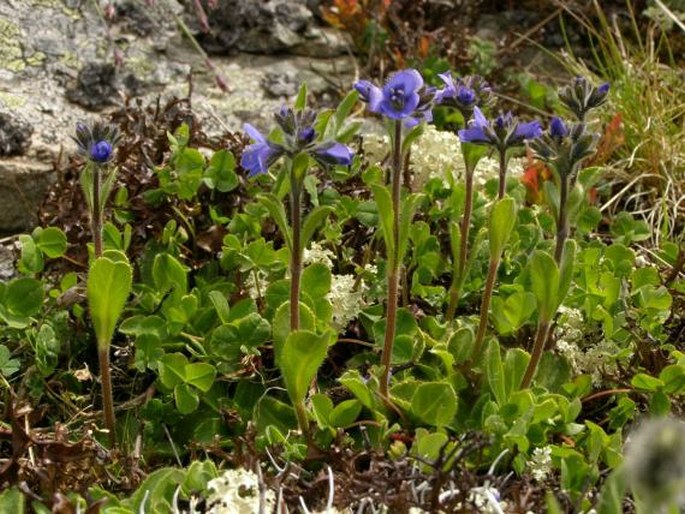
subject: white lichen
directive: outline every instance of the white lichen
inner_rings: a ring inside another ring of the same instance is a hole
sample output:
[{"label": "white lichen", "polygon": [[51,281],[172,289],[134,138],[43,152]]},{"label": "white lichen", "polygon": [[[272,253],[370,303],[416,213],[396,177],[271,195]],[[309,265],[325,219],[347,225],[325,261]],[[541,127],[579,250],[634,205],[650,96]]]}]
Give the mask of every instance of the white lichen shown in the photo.
[{"label": "white lichen", "polygon": [[535,481],[542,482],[546,480],[552,471],[551,446],[546,446],[542,448],[535,448],[532,457],[527,463],[529,471]]},{"label": "white lichen", "polygon": [[[207,499],[208,514],[252,514],[260,512],[260,487],[258,475],[249,470],[241,468],[233,470],[227,470],[220,476],[208,482],[209,495]],[[263,501],[264,512],[272,512],[276,502],[276,497],[274,492],[270,490],[264,490]]]}]

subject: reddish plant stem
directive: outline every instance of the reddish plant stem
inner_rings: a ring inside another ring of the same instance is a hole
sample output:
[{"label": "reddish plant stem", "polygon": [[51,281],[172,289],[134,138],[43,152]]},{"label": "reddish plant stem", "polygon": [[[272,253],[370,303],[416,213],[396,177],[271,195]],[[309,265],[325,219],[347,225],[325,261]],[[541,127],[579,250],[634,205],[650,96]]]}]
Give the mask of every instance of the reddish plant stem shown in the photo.
[{"label": "reddish plant stem", "polygon": [[490,261],[485,288],[481,301],[479,325],[478,328],[473,352],[472,359],[477,359],[481,352],[484,338],[487,327],[489,308],[496,278],[496,275],[500,260],[498,258]]},{"label": "reddish plant stem", "polygon": [[301,188],[296,178],[292,178],[290,195],[291,209],[292,243],[292,254],[290,260],[291,283],[290,292],[290,327],[291,331],[295,331],[299,329],[300,325],[300,318],[299,307],[302,269],[301,228]]},{"label": "reddish plant stem", "polygon": [[402,120],[396,120],[393,145],[392,176],[393,239],[394,243],[392,255],[388,255],[389,267],[387,278],[388,290],[386,325],[383,350],[381,358],[382,374],[380,385],[380,393],[383,397],[388,398],[392,352],[396,330],[396,319],[398,304],[399,279],[401,265],[399,258],[400,202],[400,197],[402,181],[402,139]]},{"label": "reddish plant stem", "polygon": [[467,167],[465,179],[465,198],[464,211],[460,225],[460,247],[457,267],[454,271],[450,292],[448,308],[446,318],[448,322],[453,321],[460,296],[461,290],[465,277],[465,272],[468,250],[468,242],[472,212],[473,198],[473,178],[474,170]]},{"label": "reddish plant stem", "polygon": [[546,320],[541,320],[538,324],[530,361],[529,362],[521,384],[520,389],[525,389],[530,387],[542,355],[549,333],[551,325],[550,321]]},{"label": "reddish plant stem", "polygon": [[108,431],[108,438],[111,447],[116,447],[116,441],[114,407],[111,374],[109,352],[109,343],[107,346],[98,346],[98,354],[103,400],[103,408],[105,424]]},{"label": "reddish plant stem", "polygon": [[101,203],[101,171],[99,165],[93,165],[93,210],[91,218],[91,227],[94,245],[94,249],[95,257],[98,258],[102,256],[103,252],[103,241],[102,237],[103,215],[104,207]]}]

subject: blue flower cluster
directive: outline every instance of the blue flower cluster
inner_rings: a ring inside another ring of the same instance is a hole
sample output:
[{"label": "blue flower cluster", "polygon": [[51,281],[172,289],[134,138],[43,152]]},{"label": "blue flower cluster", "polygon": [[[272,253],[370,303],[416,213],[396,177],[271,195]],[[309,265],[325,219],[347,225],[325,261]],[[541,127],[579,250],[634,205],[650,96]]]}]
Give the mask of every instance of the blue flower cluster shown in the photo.
[{"label": "blue flower cluster", "polygon": [[114,150],[120,139],[120,133],[116,127],[99,122],[96,122],[90,125],[79,121],[76,126],[76,134],[73,138],[77,145],[78,152],[94,164],[101,165],[110,161],[113,156]]},{"label": "blue flower cluster", "polygon": [[313,126],[316,119],[316,113],[310,110],[296,111],[284,106],[275,116],[277,122],[283,132],[284,140],[282,144],[275,143],[269,140],[253,126],[248,123],[244,124],[244,130],[255,142],[248,146],[243,153],[241,160],[242,167],[248,171],[248,177],[267,172],[270,166],[283,156],[292,158],[301,153],[305,153],[309,155],[322,167],[337,165],[347,166],[351,164],[353,155],[351,149],[344,144],[333,141],[317,141],[317,133]]}]

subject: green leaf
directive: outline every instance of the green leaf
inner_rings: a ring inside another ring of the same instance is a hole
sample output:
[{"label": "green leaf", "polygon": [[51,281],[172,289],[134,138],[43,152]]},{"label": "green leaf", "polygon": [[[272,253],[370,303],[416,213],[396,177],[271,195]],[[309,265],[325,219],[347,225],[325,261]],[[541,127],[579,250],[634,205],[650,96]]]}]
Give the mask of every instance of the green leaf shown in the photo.
[{"label": "green leaf", "polygon": [[499,343],[495,340],[491,339],[488,344],[485,355],[485,371],[489,387],[495,399],[499,405],[503,405],[507,402],[506,379],[502,362]]},{"label": "green leaf", "polygon": [[489,151],[488,147],[482,145],[478,145],[471,143],[461,143],[462,154],[463,154],[465,164],[467,169],[475,170],[478,163]]},{"label": "green leaf", "polygon": [[489,220],[490,258],[494,260],[500,257],[511,234],[516,221],[516,204],[513,198],[509,197],[505,197],[497,201],[492,208]]},{"label": "green leaf", "polygon": [[25,514],[25,495],[16,488],[12,487],[7,489],[0,494],[0,512],[16,514]]},{"label": "green leaf", "polygon": [[43,271],[44,263],[43,255],[33,238],[25,234],[19,235],[19,241],[21,245],[21,256],[18,265],[18,269],[21,273],[33,275]]},{"label": "green leaf", "polygon": [[13,314],[17,316],[26,317],[32,316],[38,313],[42,306],[44,297],[43,284],[38,280],[27,277],[22,277],[13,280],[6,286],[4,302],[8,310]]},{"label": "green leaf", "polygon": [[288,392],[292,402],[296,405],[304,401],[307,391],[319,368],[327,356],[329,338],[328,334],[317,335],[313,331],[299,330],[289,334],[284,343],[280,359],[279,366]]},{"label": "green leaf", "polygon": [[294,103],[294,109],[297,111],[303,111],[306,107],[307,98],[308,90],[306,82],[303,82],[301,85]]},{"label": "green leaf", "polygon": [[377,206],[381,229],[385,244],[388,266],[392,268],[395,252],[394,236],[393,229],[394,224],[393,217],[393,207],[390,193],[387,187],[378,185],[372,185],[372,190]]},{"label": "green leaf", "polygon": [[340,103],[337,108],[335,112],[335,117],[336,129],[339,130],[343,127],[346,119],[349,115],[359,98],[359,93],[355,90],[351,90]]},{"label": "green leaf", "polygon": [[287,247],[292,254],[293,249],[292,244],[292,235],[283,204],[276,196],[270,193],[258,195],[257,199],[267,210],[279,228],[284,239]]},{"label": "green leaf", "polygon": [[227,298],[221,291],[215,290],[208,293],[209,298],[213,305],[216,311],[218,316],[222,323],[229,323],[231,319],[230,316],[230,310]]},{"label": "green leaf", "polygon": [[324,428],[329,426],[329,421],[330,415],[333,410],[333,402],[327,395],[319,393],[313,395],[310,399],[312,407],[312,411],[319,427]]},{"label": "green leaf", "polygon": [[402,146],[401,150],[403,155],[408,151],[413,143],[424,133],[425,123],[420,123],[412,128],[404,137],[402,141]]},{"label": "green leaf", "polygon": [[313,300],[318,301],[325,299],[330,291],[332,278],[330,269],[324,263],[313,263],[303,270],[301,282],[302,291],[309,295]]},{"label": "green leaf", "polygon": [[399,235],[399,243],[398,258],[400,263],[402,262],[406,253],[408,244],[411,223],[418,205],[424,196],[421,194],[409,194],[401,204]]},{"label": "green leaf", "polygon": [[357,399],[350,399],[342,402],[335,406],[331,412],[329,418],[331,426],[338,428],[346,428],[356,421],[362,410],[362,403]]},{"label": "green leaf", "polygon": [[18,360],[11,358],[11,354],[8,348],[4,345],[0,345],[0,376],[8,377],[17,372],[20,368],[20,364]]},{"label": "green leaf", "polygon": [[499,297],[493,297],[491,303],[491,316],[498,332],[503,335],[512,333],[520,329],[523,324],[530,319],[536,308],[536,299],[533,293],[526,291],[517,291],[504,300]]},{"label": "green leaf", "polygon": [[152,269],[152,274],[155,286],[159,292],[165,292],[173,289],[180,295],[185,295],[188,289],[187,274],[186,268],[174,257],[167,253],[162,253],[155,256]]},{"label": "green leaf", "polygon": [[67,238],[65,234],[61,229],[54,227],[49,227],[40,231],[37,240],[38,247],[48,258],[59,258],[66,252],[67,246]]},{"label": "green leaf", "polygon": [[160,380],[165,387],[172,389],[180,384],[185,383],[185,369],[188,362],[186,357],[180,353],[173,353],[169,354],[165,354],[160,361],[158,369],[159,372]]},{"label": "green leaf", "polygon": [[209,187],[223,193],[228,192],[239,186],[239,180],[235,172],[235,158],[230,151],[223,149],[214,153],[207,168],[204,173],[204,177],[205,181]]},{"label": "green leaf", "polygon": [[457,396],[454,390],[450,384],[442,382],[427,382],[419,385],[414,394],[411,401],[411,413],[425,423],[432,426],[440,427],[445,426],[451,423],[457,411]]},{"label": "green leaf", "polygon": [[185,381],[196,388],[205,393],[209,391],[215,380],[217,371],[215,367],[211,364],[198,362],[199,363],[190,363],[185,366]]},{"label": "green leaf", "polygon": [[533,252],[529,262],[529,266],[532,290],[536,297],[538,305],[540,320],[544,322],[549,322],[557,308],[557,301],[560,281],[559,270],[553,258],[545,252],[537,250]]},{"label": "green leaf", "polygon": [[576,242],[573,240],[566,240],[565,242],[563,254],[560,265],[559,280],[559,287],[557,295],[555,309],[562,304],[570,288],[574,272],[574,265],[577,246]]},{"label": "green leaf", "polygon": [[174,389],[174,397],[177,408],[180,413],[186,415],[195,411],[199,405],[199,398],[196,392],[187,384],[179,384]]},{"label": "green leaf", "polygon": [[151,473],[140,485],[131,498],[130,501],[133,512],[172,512],[171,506],[176,489],[183,481],[186,473],[182,470],[173,468],[162,468]]},{"label": "green leaf", "polygon": [[664,382],[657,378],[651,376],[644,373],[638,373],[631,379],[631,384],[634,388],[645,391],[654,392],[660,390],[664,386]]},{"label": "green leaf", "polygon": [[330,213],[334,211],[333,207],[327,206],[318,206],[313,209],[304,219],[301,230],[301,250],[304,250],[308,245],[315,231],[326,219]]},{"label": "green leaf", "polygon": [[132,271],[125,254],[115,251],[111,251],[107,253],[121,260],[116,261],[104,256],[96,259],[89,271],[87,281],[87,295],[90,312],[97,338],[99,347],[104,348],[108,347],[111,342],[116,324],[122,312],[132,288]]},{"label": "green leaf", "polygon": [[[277,364],[282,353],[282,348],[286,339],[291,332],[290,327],[290,302],[286,301],[279,306],[273,318],[272,324],[274,351]],[[316,316],[310,307],[301,302],[299,306],[300,324],[300,328],[304,330],[314,331],[316,326]]]},{"label": "green leaf", "polygon": [[623,514],[623,499],[627,490],[627,486],[624,468],[619,467],[610,474],[605,481],[600,492],[600,496],[597,508],[597,514]]}]

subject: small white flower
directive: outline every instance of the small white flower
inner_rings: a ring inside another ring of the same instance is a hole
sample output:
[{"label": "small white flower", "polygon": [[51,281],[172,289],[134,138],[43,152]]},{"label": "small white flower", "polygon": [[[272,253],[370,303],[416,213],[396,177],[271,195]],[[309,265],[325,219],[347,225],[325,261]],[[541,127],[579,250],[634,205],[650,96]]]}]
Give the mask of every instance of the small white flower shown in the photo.
[{"label": "small white flower", "polygon": [[[220,476],[208,482],[210,494],[207,500],[208,514],[253,514],[260,511],[260,491],[258,475],[249,470],[241,468],[233,470],[227,470]],[[265,512],[271,512],[276,503],[276,497],[273,491],[267,490],[264,496]]]},{"label": "small white flower", "polygon": [[542,448],[535,448],[532,457],[527,463],[531,474],[536,482],[542,482],[549,476],[552,470],[551,448],[549,445]]}]

